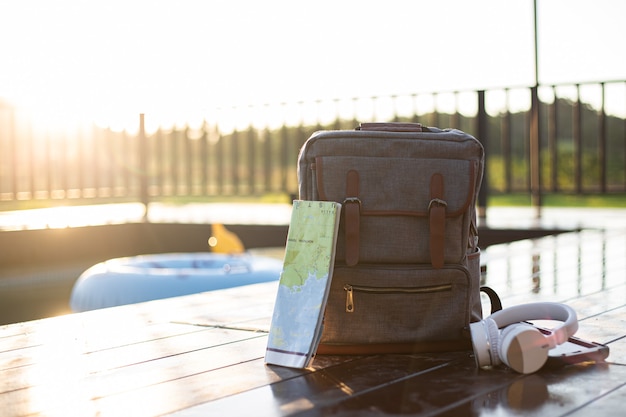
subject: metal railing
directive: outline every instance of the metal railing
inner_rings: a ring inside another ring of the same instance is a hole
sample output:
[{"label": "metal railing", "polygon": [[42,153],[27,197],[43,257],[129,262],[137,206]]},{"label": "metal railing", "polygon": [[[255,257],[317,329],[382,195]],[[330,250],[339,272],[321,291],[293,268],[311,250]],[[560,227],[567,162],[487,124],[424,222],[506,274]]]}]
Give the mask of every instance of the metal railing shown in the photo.
[{"label": "metal railing", "polygon": [[184,197],[258,196],[270,193],[297,194],[296,162],[299,149],[311,133],[320,129],[352,129],[361,121],[377,120],[416,121],[433,126],[458,128],[476,136],[485,146],[487,158],[481,205],[485,206],[488,193],[530,193],[538,205],[544,193],[626,193],[626,80],[574,84],[427,93],[237,107],[217,109],[200,124],[146,131],[142,114],[136,132],[119,131],[93,126],[72,131],[36,132],[10,106],[0,104],[0,209],[24,200],[83,200],[90,201],[138,200],[145,202],[173,196]]}]

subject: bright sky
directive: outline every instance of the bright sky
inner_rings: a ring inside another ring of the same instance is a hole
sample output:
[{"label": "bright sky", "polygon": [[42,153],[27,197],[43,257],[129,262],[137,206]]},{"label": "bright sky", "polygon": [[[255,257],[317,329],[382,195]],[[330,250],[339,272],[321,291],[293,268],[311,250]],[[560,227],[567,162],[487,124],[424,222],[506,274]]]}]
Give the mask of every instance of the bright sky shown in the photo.
[{"label": "bright sky", "polygon": [[[162,124],[203,119],[214,107],[393,94],[513,85],[534,84],[533,26],[532,15],[533,0],[323,0],[307,1],[285,0],[116,0],[94,1],[72,0],[0,0],[0,98],[29,108],[37,118],[52,123],[71,118],[94,119],[103,124],[135,123],[140,112]],[[626,0],[537,0],[539,16],[540,82],[590,81],[626,78],[626,56],[624,52]]]}]

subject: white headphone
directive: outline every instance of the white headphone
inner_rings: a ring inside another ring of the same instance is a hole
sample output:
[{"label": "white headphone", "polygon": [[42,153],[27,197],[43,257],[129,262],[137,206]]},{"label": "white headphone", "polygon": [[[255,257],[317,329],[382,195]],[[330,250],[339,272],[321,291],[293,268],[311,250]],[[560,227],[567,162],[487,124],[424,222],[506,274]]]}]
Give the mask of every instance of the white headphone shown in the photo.
[{"label": "white headphone", "polygon": [[[477,365],[481,367],[496,366],[503,363],[518,372],[526,374],[532,373],[540,369],[548,359],[548,351],[565,342],[579,329],[575,311],[567,305],[556,303],[541,302],[519,305],[498,311],[481,321],[470,324],[472,343]],[[528,323],[520,323],[525,320],[556,320],[564,322],[552,330],[551,334],[545,335]]]}]

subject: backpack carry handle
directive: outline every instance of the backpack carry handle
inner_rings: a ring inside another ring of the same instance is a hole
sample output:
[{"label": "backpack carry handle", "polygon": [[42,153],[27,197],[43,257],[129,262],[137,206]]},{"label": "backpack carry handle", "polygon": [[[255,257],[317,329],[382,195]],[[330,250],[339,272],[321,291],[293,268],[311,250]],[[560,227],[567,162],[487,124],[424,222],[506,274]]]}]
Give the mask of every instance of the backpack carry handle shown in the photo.
[{"label": "backpack carry handle", "polygon": [[361,124],[354,130],[369,131],[377,131],[400,132],[418,132],[427,131],[427,129],[419,123],[388,122],[366,122]]}]

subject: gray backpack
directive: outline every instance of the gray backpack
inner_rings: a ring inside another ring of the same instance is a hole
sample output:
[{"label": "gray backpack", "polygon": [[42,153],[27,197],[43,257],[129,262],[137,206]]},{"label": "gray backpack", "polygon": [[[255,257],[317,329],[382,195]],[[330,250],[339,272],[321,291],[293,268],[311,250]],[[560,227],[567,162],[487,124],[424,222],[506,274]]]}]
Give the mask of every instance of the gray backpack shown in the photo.
[{"label": "gray backpack", "polygon": [[333,277],[325,313],[320,346],[317,352],[321,354],[406,352],[459,350],[471,347],[469,323],[482,319],[480,296],[480,266],[475,207],[483,172],[484,156],[483,147],[475,138],[459,130],[434,128],[410,123],[365,123],[353,131],[322,131],[314,133],[301,148],[298,163],[299,193],[301,200],[337,201],[343,204]]}]

